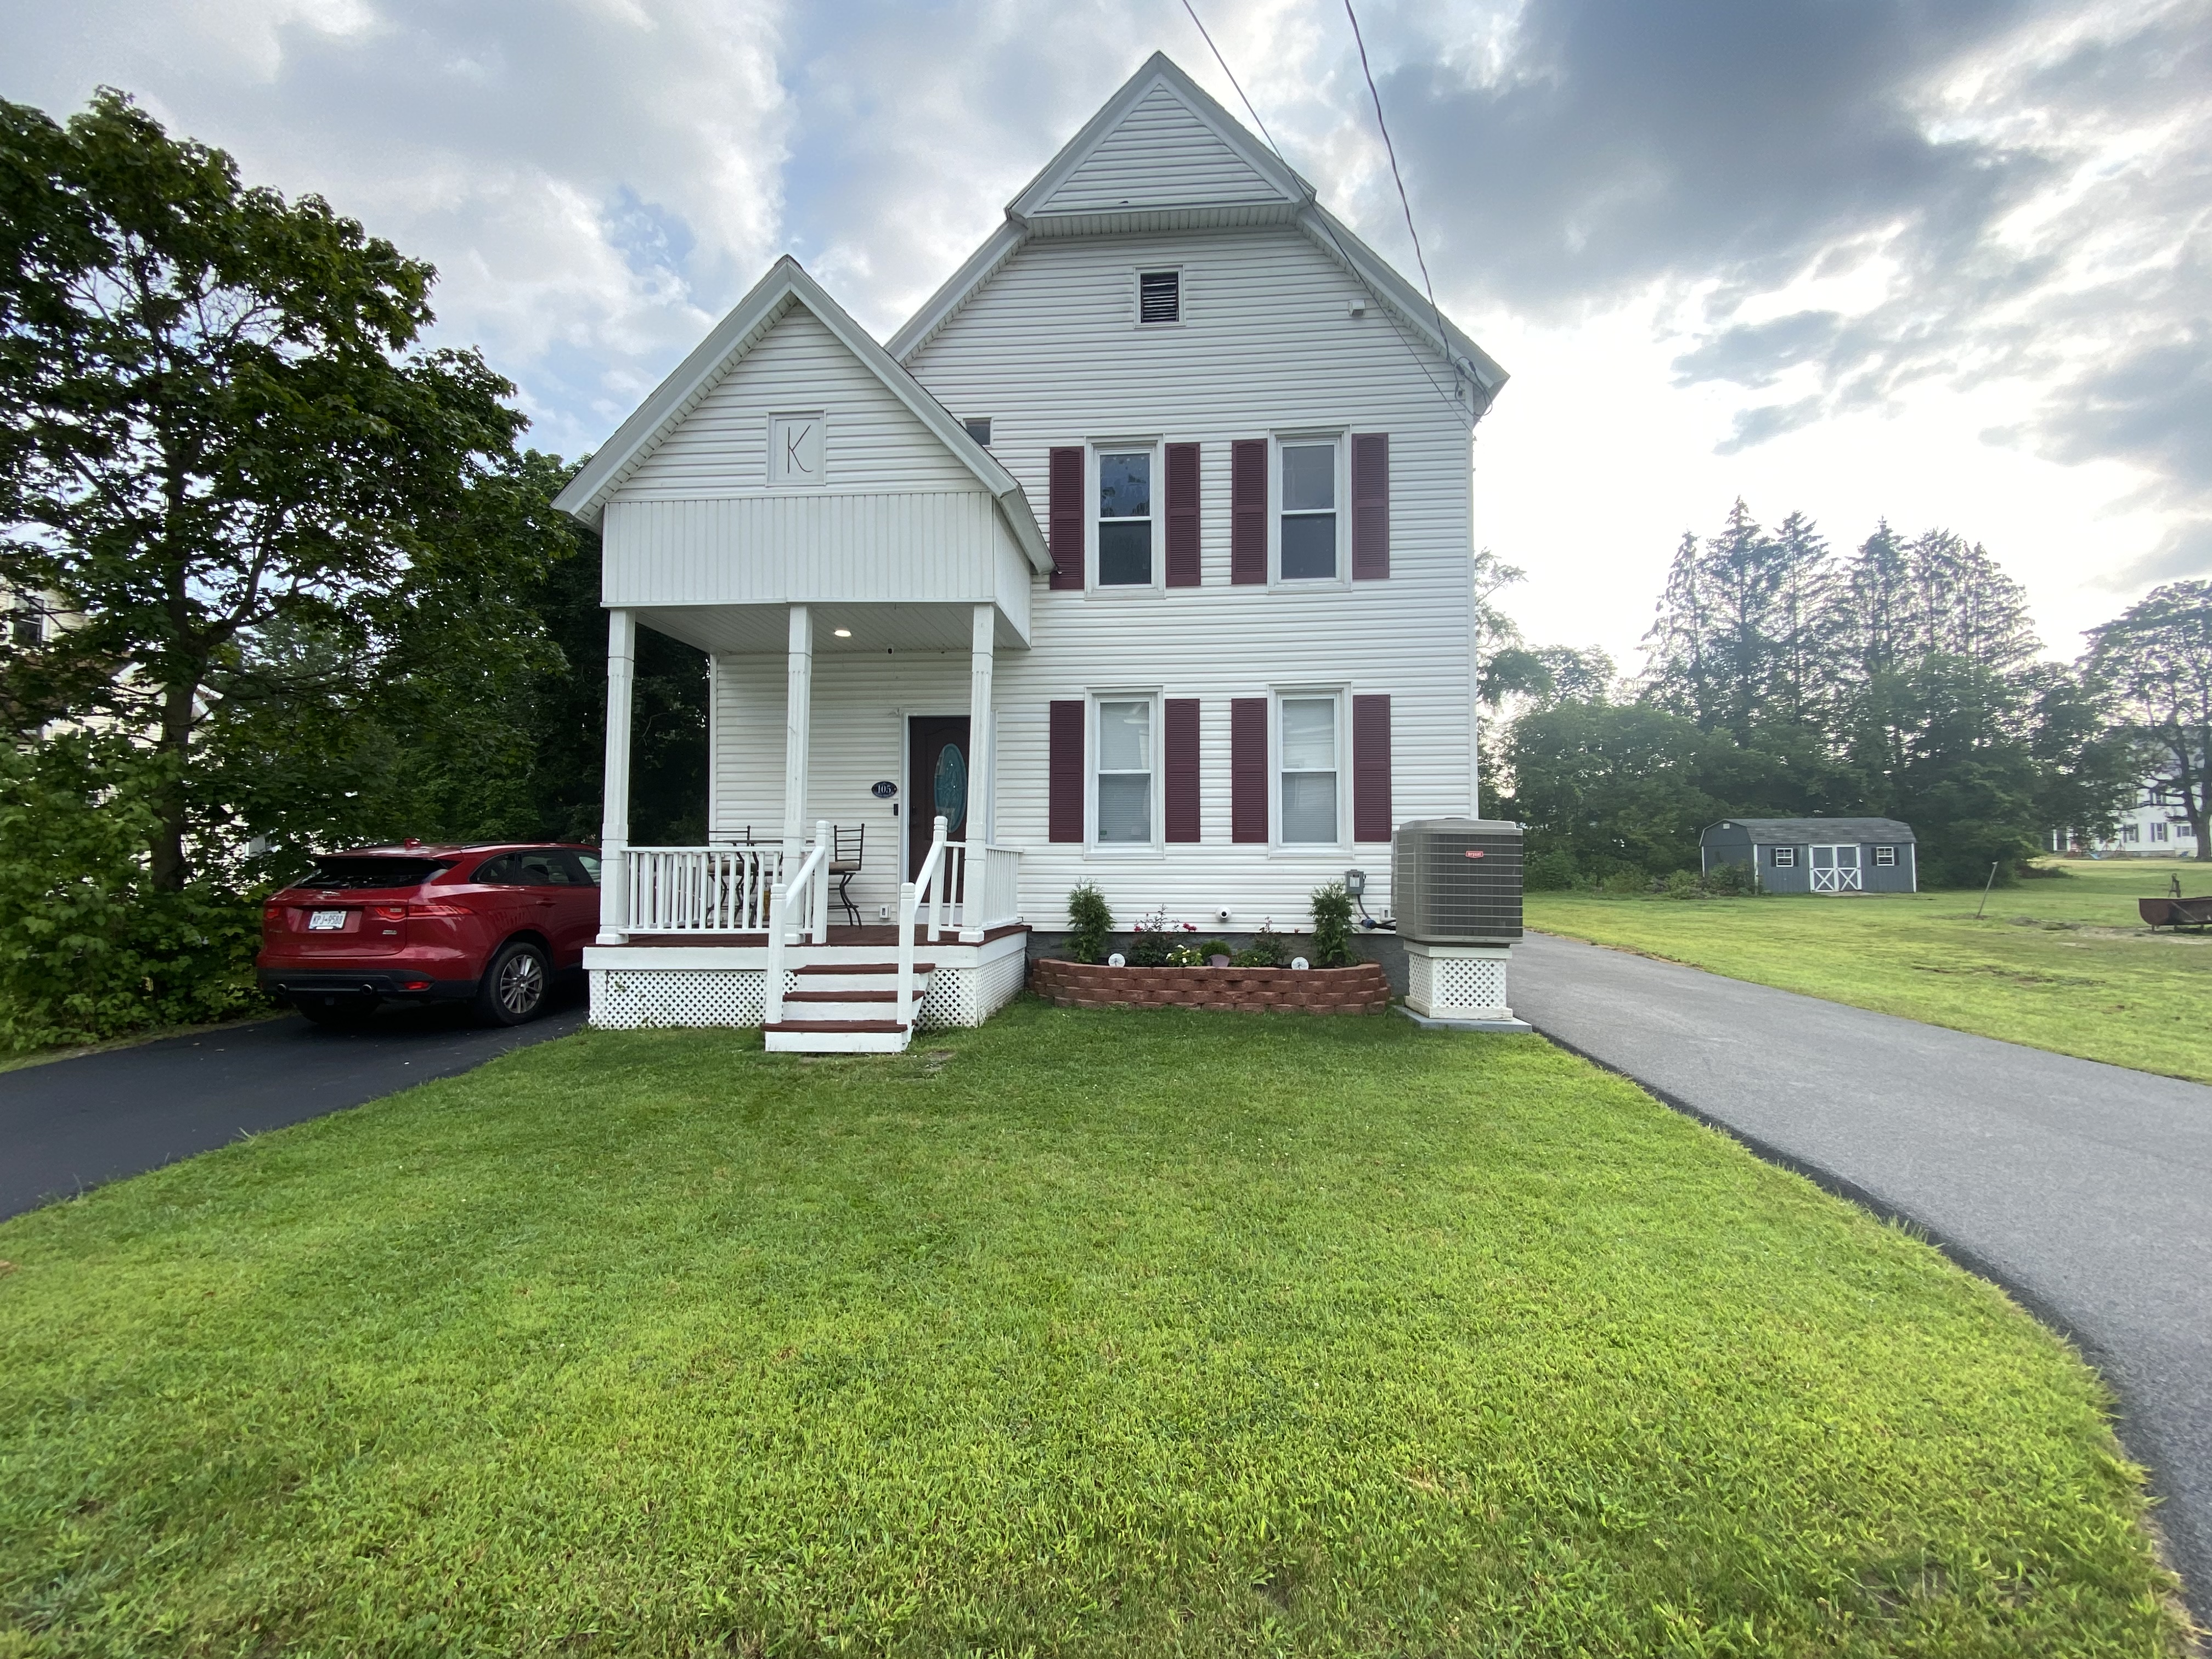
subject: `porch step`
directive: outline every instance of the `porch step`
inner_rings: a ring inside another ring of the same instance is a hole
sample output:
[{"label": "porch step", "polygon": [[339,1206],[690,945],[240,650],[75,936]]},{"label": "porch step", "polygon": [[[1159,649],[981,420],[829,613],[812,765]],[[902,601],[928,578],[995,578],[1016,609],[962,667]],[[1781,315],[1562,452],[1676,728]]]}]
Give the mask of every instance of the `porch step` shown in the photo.
[{"label": "porch step", "polygon": [[776,1022],[763,1026],[765,1047],[769,1052],[827,1053],[902,1053],[910,1041],[910,1027],[889,1019],[801,1019]]},{"label": "porch step", "polygon": [[[861,1022],[883,1019],[892,1015],[897,998],[894,989],[811,989],[787,992],[784,1001],[791,1018],[807,1021]],[[918,989],[927,987],[927,981],[918,981]]]},{"label": "porch step", "polygon": [[[896,1000],[896,963],[821,963],[799,967],[793,970],[799,988],[787,994],[787,1001],[796,999],[811,1001],[833,997],[839,1000]],[[935,966],[926,962],[915,964],[915,995],[917,1002],[927,988]]]}]

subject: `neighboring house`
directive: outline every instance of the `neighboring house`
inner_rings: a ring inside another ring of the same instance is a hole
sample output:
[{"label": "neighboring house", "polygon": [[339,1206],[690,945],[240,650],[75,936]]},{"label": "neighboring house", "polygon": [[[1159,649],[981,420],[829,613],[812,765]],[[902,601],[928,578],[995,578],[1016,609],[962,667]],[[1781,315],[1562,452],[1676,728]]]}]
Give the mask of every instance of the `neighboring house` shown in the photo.
[{"label": "neighboring house", "polygon": [[1752,866],[1762,890],[1778,893],[1917,892],[1916,841],[1911,827],[1899,821],[1879,817],[1735,818],[1708,827],[1701,833],[1701,866],[1707,873],[1729,865]]},{"label": "neighboring house", "polygon": [[2097,857],[2195,857],[2197,851],[2195,833],[2172,787],[2159,780],[2141,785],[2135,802],[2118,815],[2114,834],[2108,837],[2089,837],[2071,830],[2053,830],[2048,845],[2052,852],[2084,852]]},{"label": "neighboring house", "polygon": [[[1019,988],[1029,928],[1064,929],[1070,889],[1095,881],[1123,926],[1158,912],[1212,933],[1306,927],[1310,891],[1360,866],[1370,909],[1387,905],[1390,837],[1402,820],[1477,814],[1470,437],[1506,376],[1483,351],[1316,202],[1314,191],[1164,56],[1154,56],[1010,204],[1003,225],[886,345],[875,343],[793,259],[780,262],[594,456],[559,504],[602,532],[611,645],[604,928],[591,967],[595,1018],[611,1024],[750,1022],[813,973],[836,1022],[866,1006],[831,993],[872,982],[892,1025],[918,996],[921,1024],[980,1020]],[[637,624],[706,650],[712,676],[710,848],[643,849],[627,846],[628,690]],[[903,889],[926,866],[936,817],[946,818],[955,928],[922,951],[938,969],[927,985],[893,960]],[[793,955],[763,926],[763,889],[805,872],[788,908],[809,942]],[[773,1045],[901,1046],[905,1033],[775,1033]],[[861,925],[830,927],[831,872]],[[820,869],[807,867],[818,824],[830,826]]]}]

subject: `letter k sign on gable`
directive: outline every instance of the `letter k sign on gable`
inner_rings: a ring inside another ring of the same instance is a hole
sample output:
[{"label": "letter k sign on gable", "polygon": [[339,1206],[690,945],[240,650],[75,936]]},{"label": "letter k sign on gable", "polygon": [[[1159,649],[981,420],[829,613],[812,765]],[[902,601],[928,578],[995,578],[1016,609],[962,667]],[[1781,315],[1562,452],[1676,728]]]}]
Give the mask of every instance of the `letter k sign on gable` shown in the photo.
[{"label": "letter k sign on gable", "polygon": [[823,420],[820,414],[771,415],[769,424],[769,483],[774,487],[797,488],[818,487],[823,481]]}]

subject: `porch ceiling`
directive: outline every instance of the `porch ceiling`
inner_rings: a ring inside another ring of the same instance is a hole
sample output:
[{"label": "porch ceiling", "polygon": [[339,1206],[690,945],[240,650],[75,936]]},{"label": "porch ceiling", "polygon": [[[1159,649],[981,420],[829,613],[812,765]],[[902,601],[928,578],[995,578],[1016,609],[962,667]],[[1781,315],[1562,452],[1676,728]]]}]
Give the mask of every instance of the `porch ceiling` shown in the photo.
[{"label": "porch ceiling", "polygon": [[[974,606],[969,604],[930,602],[880,603],[814,602],[811,605],[816,655],[862,654],[904,650],[941,650],[965,654],[970,647]],[[787,648],[788,606],[780,604],[641,607],[634,611],[640,623],[705,651],[720,653],[783,653]],[[994,642],[998,649],[1026,649],[1029,642],[1001,609],[996,614]],[[848,630],[850,637],[837,637],[840,629]]]}]

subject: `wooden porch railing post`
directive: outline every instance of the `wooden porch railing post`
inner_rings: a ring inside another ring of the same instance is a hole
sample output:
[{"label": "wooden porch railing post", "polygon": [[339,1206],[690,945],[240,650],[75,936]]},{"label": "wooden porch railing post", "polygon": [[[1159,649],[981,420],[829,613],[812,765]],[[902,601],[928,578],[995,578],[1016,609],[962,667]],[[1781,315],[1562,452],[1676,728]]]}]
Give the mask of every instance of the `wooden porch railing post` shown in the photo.
[{"label": "wooden porch railing post", "polygon": [[811,900],[812,940],[817,945],[827,945],[830,908],[830,864],[832,845],[830,823],[818,820],[816,825],[816,868]]}]

